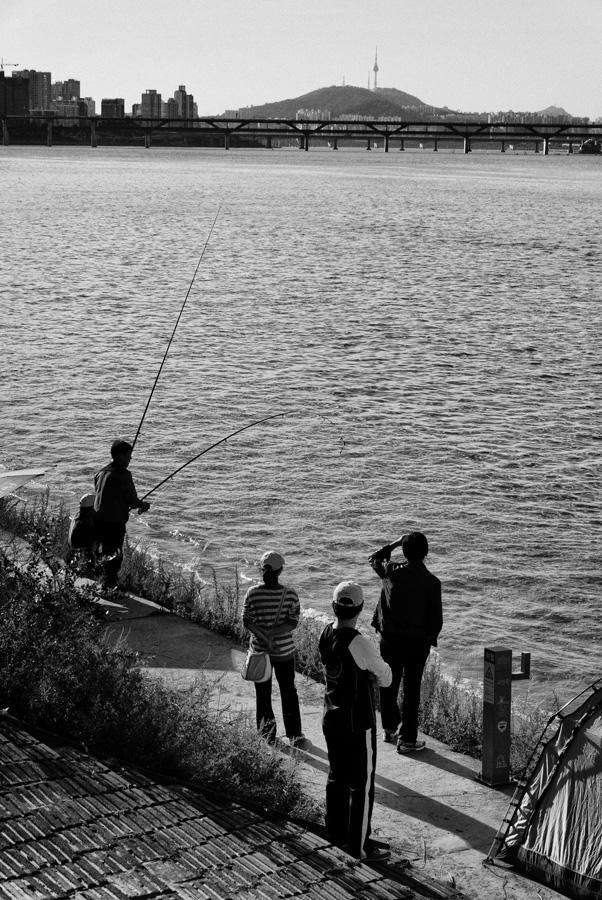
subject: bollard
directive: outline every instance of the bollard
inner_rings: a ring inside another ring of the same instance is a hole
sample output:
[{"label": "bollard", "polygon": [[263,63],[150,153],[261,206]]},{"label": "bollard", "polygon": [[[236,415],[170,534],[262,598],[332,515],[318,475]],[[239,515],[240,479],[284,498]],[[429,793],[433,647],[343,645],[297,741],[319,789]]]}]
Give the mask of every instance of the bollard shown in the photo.
[{"label": "bollard", "polygon": [[512,650],[498,646],[484,649],[483,718],[483,735],[482,770],[479,779],[490,786],[504,785],[510,782],[511,704],[511,685],[513,680],[529,679],[530,673],[530,653],[521,653],[521,672],[512,674]]}]

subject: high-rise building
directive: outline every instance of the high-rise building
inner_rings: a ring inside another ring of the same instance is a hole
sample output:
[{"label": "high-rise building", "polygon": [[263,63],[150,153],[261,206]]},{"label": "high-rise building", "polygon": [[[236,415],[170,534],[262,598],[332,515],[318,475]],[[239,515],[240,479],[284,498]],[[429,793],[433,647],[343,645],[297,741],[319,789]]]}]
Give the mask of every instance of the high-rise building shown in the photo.
[{"label": "high-rise building", "polygon": [[65,101],[80,100],[80,81],[73,79],[67,79],[69,80],[56,82],[51,85],[51,98],[53,101],[60,100]]},{"label": "high-rise building", "polygon": [[185,85],[180,85],[178,89],[174,94],[174,99],[177,105],[178,110],[177,114],[179,118],[188,119],[194,118],[194,98],[192,94],[187,94]]},{"label": "high-rise building", "polygon": [[149,89],[141,96],[141,117],[146,118],[161,118],[162,110],[162,100],[161,95],[155,89]]},{"label": "high-rise building", "polygon": [[124,98],[115,98],[109,99],[103,98],[101,101],[101,117],[123,118],[125,114],[124,111]]},{"label": "high-rise building", "polygon": [[178,107],[175,99],[169,97],[167,101],[162,103],[162,117],[171,119],[179,117]]},{"label": "high-rise building", "polygon": [[51,108],[51,72],[39,72],[35,70],[21,70],[13,72],[13,78],[15,76],[29,79],[29,107],[30,111],[49,111]]},{"label": "high-rise building", "polygon": [[87,116],[91,117],[96,115],[96,103],[94,99],[90,97],[86,97],[81,99],[85,102],[87,111]]},{"label": "high-rise building", "polygon": [[21,76],[13,76],[9,78],[5,78],[5,72],[0,69],[0,115],[27,115],[29,111],[29,83],[28,79]]}]

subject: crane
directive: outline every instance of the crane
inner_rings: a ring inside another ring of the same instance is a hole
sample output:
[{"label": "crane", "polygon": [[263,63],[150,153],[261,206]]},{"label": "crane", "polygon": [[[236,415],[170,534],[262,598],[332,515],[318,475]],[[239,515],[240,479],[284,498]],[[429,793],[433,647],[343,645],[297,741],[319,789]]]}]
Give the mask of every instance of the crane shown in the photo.
[{"label": "crane", "polygon": [[4,71],[4,66],[7,66],[16,67],[20,64],[5,63],[3,58],[0,58],[0,70]]}]

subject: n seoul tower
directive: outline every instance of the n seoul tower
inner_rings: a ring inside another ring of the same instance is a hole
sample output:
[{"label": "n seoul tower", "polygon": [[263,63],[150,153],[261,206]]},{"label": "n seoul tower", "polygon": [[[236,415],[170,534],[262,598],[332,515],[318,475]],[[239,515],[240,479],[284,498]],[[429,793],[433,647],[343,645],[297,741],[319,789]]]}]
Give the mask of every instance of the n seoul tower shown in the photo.
[{"label": "n seoul tower", "polygon": [[373,90],[377,91],[377,78],[379,69],[377,59],[377,47],[375,50],[375,61],[373,69],[374,75],[374,85]]}]

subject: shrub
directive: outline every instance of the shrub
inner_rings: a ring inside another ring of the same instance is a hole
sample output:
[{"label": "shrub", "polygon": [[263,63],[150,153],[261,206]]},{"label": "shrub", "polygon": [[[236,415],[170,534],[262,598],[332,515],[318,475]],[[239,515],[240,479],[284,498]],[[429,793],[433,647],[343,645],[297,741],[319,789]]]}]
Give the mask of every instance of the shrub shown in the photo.
[{"label": "shrub", "polygon": [[233,717],[210,709],[211,690],[201,676],[194,688],[181,693],[161,680],[145,676],[135,655],[124,643],[112,648],[104,638],[104,624],[91,597],[77,589],[68,569],[60,580],[34,560],[23,571],[4,557],[0,566],[0,612],[4,624],[0,634],[0,705],[22,720],[83,743],[92,752],[110,755],[170,776],[193,781],[236,797],[299,815],[311,814],[311,806],[304,796],[294,761],[271,748],[241,716]]}]

